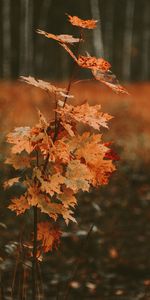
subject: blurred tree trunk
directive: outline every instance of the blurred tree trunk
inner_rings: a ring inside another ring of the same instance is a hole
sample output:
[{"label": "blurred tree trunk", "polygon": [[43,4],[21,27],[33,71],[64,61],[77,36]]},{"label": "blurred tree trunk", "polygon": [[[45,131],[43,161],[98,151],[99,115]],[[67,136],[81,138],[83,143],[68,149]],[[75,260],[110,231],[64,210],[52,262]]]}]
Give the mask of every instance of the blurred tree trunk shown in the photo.
[{"label": "blurred tree trunk", "polygon": [[33,23],[33,1],[31,0],[21,0],[21,4],[20,23],[20,75],[28,75],[29,73],[32,74],[33,70]]},{"label": "blurred tree trunk", "polygon": [[146,80],[148,78],[149,74],[149,66],[150,66],[149,62],[150,44],[150,4],[149,0],[146,0],[144,4],[143,24],[143,32],[142,49],[142,61],[141,68],[142,66],[141,74],[142,80]]},{"label": "blurred tree trunk", "polygon": [[105,25],[104,40],[104,55],[107,60],[109,60],[112,64],[113,56],[113,42],[114,36],[113,31],[114,13],[114,1],[112,0],[110,1],[109,1],[107,6],[106,9],[106,21]]},{"label": "blurred tree trunk", "polygon": [[125,16],[125,27],[124,32],[123,51],[123,57],[122,62],[123,60],[122,69],[122,73],[124,80],[129,81],[131,77],[131,64],[132,46],[133,28],[133,22],[134,12],[135,0],[127,0]]},{"label": "blurred tree trunk", "polygon": [[102,56],[104,55],[104,51],[102,35],[100,20],[100,16],[99,1],[97,0],[90,0],[90,4],[91,8],[92,18],[99,21],[96,28],[93,31],[93,42],[95,51],[95,55],[98,57]]},{"label": "blurred tree trunk", "polygon": [[[37,35],[36,40],[36,50],[35,66],[37,73],[43,74],[42,73],[43,69],[44,53],[43,48],[44,50],[44,44],[45,40],[41,36]],[[47,31],[48,19],[49,10],[51,6],[52,2],[52,0],[43,0],[42,7],[41,5],[40,12],[40,16],[38,24],[38,29],[40,29],[46,31]]]},{"label": "blurred tree trunk", "polygon": [[11,37],[11,32],[10,15],[10,0],[3,0],[1,6],[2,4],[2,25],[3,39],[2,44],[3,42],[3,52],[2,50],[3,56],[3,60],[2,67],[3,77],[5,78],[9,78],[11,75]]}]

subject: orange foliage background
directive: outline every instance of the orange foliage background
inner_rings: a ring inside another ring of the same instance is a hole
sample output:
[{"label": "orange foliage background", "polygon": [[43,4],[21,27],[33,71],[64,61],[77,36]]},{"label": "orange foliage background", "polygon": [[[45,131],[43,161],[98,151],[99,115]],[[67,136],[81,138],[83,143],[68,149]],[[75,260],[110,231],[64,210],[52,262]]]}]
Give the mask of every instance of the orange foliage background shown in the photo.
[{"label": "orange foliage background", "polygon": [[[115,117],[111,122],[111,129],[108,134],[113,140],[124,148],[124,153],[126,152],[127,156],[133,158],[136,151],[136,158],[140,158],[142,156],[145,161],[149,160],[150,141],[149,141],[148,136],[150,133],[150,121],[149,114],[150,106],[149,102],[150,88],[150,83],[137,83],[126,86],[130,95],[116,95],[106,87],[96,82],[83,81],[72,84],[71,94],[75,95],[74,99],[68,100],[68,103],[81,104],[87,100],[88,100],[89,104],[102,104],[102,110],[111,114]],[[36,122],[38,117],[35,106],[38,106],[43,113],[49,118],[49,115],[52,114],[52,108],[54,108],[55,99],[44,91],[34,87],[23,83],[17,82],[0,82],[0,112],[1,142],[2,142],[5,134],[17,126],[32,125]],[[57,86],[66,87],[68,83],[58,83]]]}]

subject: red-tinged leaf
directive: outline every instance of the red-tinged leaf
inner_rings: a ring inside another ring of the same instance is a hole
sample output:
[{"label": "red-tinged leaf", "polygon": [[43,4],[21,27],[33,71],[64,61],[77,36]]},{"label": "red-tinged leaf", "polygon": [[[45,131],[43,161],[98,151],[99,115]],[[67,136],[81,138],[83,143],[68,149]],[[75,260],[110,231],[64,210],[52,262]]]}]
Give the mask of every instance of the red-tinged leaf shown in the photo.
[{"label": "red-tinged leaf", "polygon": [[120,159],[120,158],[116,152],[111,149],[109,149],[108,152],[105,153],[105,157],[106,159],[110,159],[114,161],[119,161]]},{"label": "red-tinged leaf", "polygon": [[60,88],[55,87],[55,86],[50,83],[49,82],[38,79],[34,79],[36,78],[30,76],[26,77],[25,76],[21,76],[21,81],[22,81],[29,84],[42,89],[51,93],[54,93],[59,94],[63,92],[65,93],[66,91],[66,89]]},{"label": "red-tinged leaf", "polygon": [[95,20],[91,19],[92,20],[83,20],[76,16],[72,16],[67,14],[69,19],[69,22],[74,26],[75,26],[87,29],[92,29],[96,28],[97,22],[99,21]]},{"label": "red-tinged leaf", "polygon": [[60,238],[62,233],[61,232],[61,231],[54,227],[48,222],[41,222],[37,224],[37,240],[41,242],[42,246],[42,251],[45,253],[52,251],[53,248],[57,248],[60,242]]},{"label": "red-tinged leaf", "polygon": [[18,215],[23,214],[26,210],[30,208],[29,204],[27,200],[26,196],[22,195],[22,196],[19,197],[21,198],[15,198],[11,200],[11,204],[8,207],[9,209],[13,211]]},{"label": "red-tinged leaf", "polygon": [[79,38],[75,38],[71,35],[65,34],[57,35],[46,32],[42,30],[38,29],[36,32],[39,34],[43,35],[48,38],[53,39],[61,43],[65,43],[69,44],[78,43],[81,39]]}]

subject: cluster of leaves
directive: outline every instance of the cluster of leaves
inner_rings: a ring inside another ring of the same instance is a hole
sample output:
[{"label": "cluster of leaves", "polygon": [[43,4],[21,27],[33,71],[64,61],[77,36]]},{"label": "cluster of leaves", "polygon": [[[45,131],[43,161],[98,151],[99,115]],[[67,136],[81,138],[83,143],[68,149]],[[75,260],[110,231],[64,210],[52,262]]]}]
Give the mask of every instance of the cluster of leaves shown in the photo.
[{"label": "cluster of leaves", "polygon": [[[4,184],[5,188],[8,188],[14,184],[20,184],[24,186],[24,193],[18,198],[13,198],[9,207],[13,211],[18,215],[22,214],[32,207],[37,207],[41,212],[47,214],[54,222],[61,216],[65,221],[67,225],[69,221],[77,222],[73,215],[75,205],[77,204],[76,194],[80,191],[89,191],[92,187],[96,188],[100,186],[108,183],[110,175],[115,169],[113,162],[115,159],[109,149],[109,145],[104,143],[102,139],[101,128],[108,127],[108,121],[112,118],[109,114],[101,112],[101,105],[90,106],[86,103],[75,107],[65,101],[70,97],[67,90],[56,87],[48,82],[37,80],[32,77],[22,77],[22,80],[37,87],[44,89],[50,93],[54,93],[57,104],[55,110],[55,119],[48,121],[38,109],[39,122],[33,127],[19,127],[15,129],[7,135],[7,141],[11,146],[11,154],[6,160],[6,164],[11,164],[16,170],[21,169],[25,170],[22,176],[7,180]],[[94,76],[99,80],[110,86],[114,91],[126,93],[126,90],[120,86],[114,75],[109,72],[110,64],[102,58],[97,58],[89,56],[80,56],[76,57],[67,45],[80,42],[81,38],[75,38],[68,35],[55,35],[38,30],[38,33],[42,34],[59,42],[73,58],[78,65],[83,68],[88,68],[92,70]],[[37,240],[41,243],[42,251],[46,252],[50,250],[58,244],[60,238],[61,232],[52,226],[52,222],[42,222],[38,224]],[[88,29],[95,28],[96,24],[96,20],[82,20],[77,17],[68,16],[70,21],[73,25]],[[78,130],[80,124],[84,126],[83,134]],[[88,127],[93,129],[87,130]]]}]

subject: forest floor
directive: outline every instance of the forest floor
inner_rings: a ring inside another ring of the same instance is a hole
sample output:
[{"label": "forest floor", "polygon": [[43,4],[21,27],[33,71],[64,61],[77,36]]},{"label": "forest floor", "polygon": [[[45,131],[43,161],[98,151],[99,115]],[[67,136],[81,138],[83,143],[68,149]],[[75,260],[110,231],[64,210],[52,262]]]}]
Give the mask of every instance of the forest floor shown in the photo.
[{"label": "forest floor", "polygon": [[[113,142],[113,147],[121,159],[117,163],[117,170],[113,175],[108,185],[100,189],[79,195],[78,206],[75,212],[78,224],[71,224],[67,227],[62,224],[63,234],[62,240],[58,250],[53,252],[46,256],[38,271],[39,299],[62,300],[74,300],[79,299],[88,300],[92,299],[99,300],[146,300],[150,299],[150,120],[149,116],[150,108],[150,83],[131,84],[127,86],[130,96],[117,95],[96,83],[84,83],[74,83],[71,93],[75,95],[75,100],[71,100],[76,104],[87,101],[91,104],[102,104],[102,111],[112,114],[114,118],[110,123],[110,129],[103,132],[104,140]],[[0,218],[0,232],[1,236],[0,245],[0,299],[26,299],[30,299],[30,292],[31,270],[20,261],[14,253],[15,241],[19,242],[21,234],[20,230],[25,221],[30,224],[24,217],[17,217],[5,207],[14,190],[6,193],[1,189]],[[14,127],[34,124],[37,119],[35,105],[39,107],[47,116],[52,114],[52,108],[54,104],[54,99],[49,97],[47,93],[24,84],[1,82],[0,87],[1,165],[1,181],[7,177],[8,168],[3,168],[2,160],[7,156],[8,150],[4,141],[5,134]],[[14,297],[10,294],[13,286]],[[21,298],[22,290],[25,295]],[[6,229],[2,224],[6,224]]]}]

